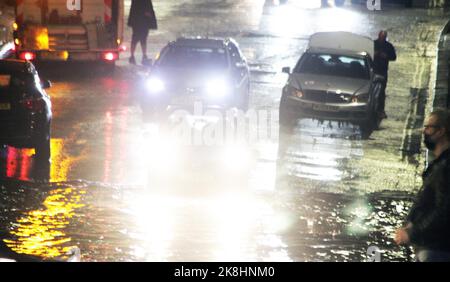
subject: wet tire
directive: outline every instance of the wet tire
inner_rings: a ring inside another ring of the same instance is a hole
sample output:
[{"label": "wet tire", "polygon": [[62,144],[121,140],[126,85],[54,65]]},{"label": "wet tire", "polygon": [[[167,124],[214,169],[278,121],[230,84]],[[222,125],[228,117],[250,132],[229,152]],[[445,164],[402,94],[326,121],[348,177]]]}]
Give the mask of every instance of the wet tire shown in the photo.
[{"label": "wet tire", "polygon": [[284,94],[281,98],[280,102],[279,117],[279,125],[280,133],[292,133],[296,125],[299,118],[299,117],[287,111],[287,102],[285,97]]},{"label": "wet tire", "polygon": [[369,139],[369,138],[373,131],[373,129],[370,124],[366,123],[360,125],[361,137],[364,140]]},{"label": "wet tire", "polygon": [[40,164],[45,164],[50,163],[51,153],[50,143],[50,139],[49,135],[41,137],[40,137],[35,146],[35,157],[36,161]]},{"label": "wet tire", "polygon": [[361,122],[360,127],[361,135],[362,139],[368,139],[374,130],[378,129],[380,124],[378,114],[378,113],[373,111],[369,114],[369,118],[362,123]]}]

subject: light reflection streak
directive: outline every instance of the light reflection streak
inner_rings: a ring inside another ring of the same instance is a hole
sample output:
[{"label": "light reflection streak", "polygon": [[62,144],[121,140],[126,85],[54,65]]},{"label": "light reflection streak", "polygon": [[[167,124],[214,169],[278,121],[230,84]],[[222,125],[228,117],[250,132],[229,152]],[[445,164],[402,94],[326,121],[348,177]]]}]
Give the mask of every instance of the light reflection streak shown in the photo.
[{"label": "light reflection streak", "polygon": [[[86,192],[82,189],[78,189],[67,187],[62,187],[50,191],[42,204],[42,208],[24,213],[12,226],[10,233],[14,239],[4,239],[5,244],[14,251],[18,253],[38,256],[44,258],[52,258],[64,256],[72,247],[68,244],[72,239],[66,235],[65,230],[68,226],[73,218],[77,216],[76,210],[84,206],[81,202],[81,198]],[[67,181],[67,174],[69,169],[76,160],[75,158],[68,157],[63,153],[64,143],[62,139],[57,139],[53,138],[51,141],[51,153],[52,163],[50,171],[50,181],[57,182]],[[29,149],[27,150],[22,150],[21,158],[25,160],[24,165],[28,165],[26,158],[30,158],[34,150]],[[11,148],[8,155],[9,161],[16,161],[18,157],[17,149]],[[25,176],[29,170],[25,166],[21,171],[21,176]]]},{"label": "light reflection streak", "polygon": [[173,240],[174,234],[174,210],[177,202],[169,201],[163,197],[159,197],[150,199],[145,197],[141,197],[132,201],[129,206],[130,208],[130,214],[135,218],[135,222],[137,226],[137,235],[134,239],[142,240],[144,242],[138,247],[134,247],[138,252],[139,256],[145,257],[145,260],[152,261],[168,261],[170,254],[170,246]]},{"label": "light reflection streak", "polygon": [[67,244],[72,240],[64,233],[64,229],[69,225],[71,219],[76,216],[76,210],[84,206],[81,202],[81,198],[85,191],[71,188],[57,188],[49,192],[49,196],[44,200],[42,209],[31,211],[24,214],[24,216],[18,219],[10,233],[16,239],[5,239],[3,240],[9,248],[20,254],[25,254],[37,256],[44,258],[53,258],[65,255],[72,247]]},{"label": "light reflection streak", "polygon": [[9,178],[17,178],[18,180],[27,181],[31,179],[29,174],[31,166],[31,159],[34,153],[34,149],[25,148],[21,149],[8,146],[7,150],[6,167],[6,176]]},{"label": "light reflection streak", "polygon": [[[169,261],[177,260],[180,252],[186,251],[186,247],[192,244],[187,250],[191,253],[187,257],[199,258],[193,252],[201,253],[201,260],[216,261],[253,261],[261,259],[262,254],[264,260],[291,261],[287,251],[287,247],[279,233],[292,223],[291,219],[286,219],[284,214],[274,214],[270,204],[253,198],[249,195],[237,192],[197,198],[171,196],[139,195],[127,200],[128,214],[134,218],[133,240],[141,243],[131,247],[133,254],[148,261]],[[272,248],[272,252],[261,254],[258,251],[261,246]],[[199,245],[196,238],[201,238],[205,236],[204,232],[207,232],[209,240]],[[182,242],[183,249],[175,249]],[[188,237],[180,237],[178,233]],[[259,237],[261,230],[264,235]]]},{"label": "light reflection streak", "polygon": [[17,163],[17,149],[16,149],[12,147],[7,147],[7,158],[6,175],[8,178],[12,178],[14,177],[16,173]]},{"label": "light reflection streak", "polygon": [[106,114],[105,119],[106,119],[105,123],[106,123],[104,131],[105,145],[105,150],[104,171],[104,175],[103,180],[104,182],[108,182],[110,181],[110,177],[112,157],[112,126],[113,122],[111,113],[109,110]]}]

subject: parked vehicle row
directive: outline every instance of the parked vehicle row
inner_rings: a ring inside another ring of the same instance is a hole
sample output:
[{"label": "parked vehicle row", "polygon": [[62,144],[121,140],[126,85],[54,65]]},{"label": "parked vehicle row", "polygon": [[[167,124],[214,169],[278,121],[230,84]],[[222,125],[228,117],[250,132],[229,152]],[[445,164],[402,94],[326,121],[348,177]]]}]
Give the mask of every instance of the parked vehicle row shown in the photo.
[{"label": "parked vehicle row", "polygon": [[[384,77],[374,74],[372,60],[374,52],[373,42],[370,38],[346,32],[323,32],[312,35],[307,49],[302,55],[293,69],[286,67],[281,70],[289,75],[281,95],[279,116],[280,128],[290,131],[295,127],[299,119],[308,118],[352,123],[360,126],[363,137],[368,137],[373,130],[378,128],[381,121],[378,106],[380,92]],[[244,111],[248,111],[250,92],[250,73],[248,63],[234,39],[180,38],[165,45],[142,82],[140,102],[145,120],[165,120],[177,109],[192,110],[196,103],[201,103],[202,107],[223,110],[233,108]],[[51,101],[44,89],[50,87],[50,81],[41,81],[35,68],[30,61],[9,59],[0,61],[0,144],[6,144],[18,147],[35,148],[37,159],[48,161],[50,157]]]},{"label": "parked vehicle row", "polygon": [[[373,130],[378,129],[381,122],[379,104],[379,97],[384,77],[374,74],[373,67],[374,44],[370,38],[347,32],[321,32],[311,36],[308,47],[292,70],[288,67],[282,68],[289,76],[281,94],[279,118],[281,129],[292,130],[300,119],[305,118],[346,122],[360,126],[363,137],[368,137]],[[248,110],[250,82],[249,66],[237,43],[232,39],[180,38],[175,41],[168,43],[161,51],[144,80],[142,89],[141,106],[146,120],[157,120],[166,118],[175,109],[192,109],[198,101],[203,107],[228,109],[233,107],[244,111]]]}]

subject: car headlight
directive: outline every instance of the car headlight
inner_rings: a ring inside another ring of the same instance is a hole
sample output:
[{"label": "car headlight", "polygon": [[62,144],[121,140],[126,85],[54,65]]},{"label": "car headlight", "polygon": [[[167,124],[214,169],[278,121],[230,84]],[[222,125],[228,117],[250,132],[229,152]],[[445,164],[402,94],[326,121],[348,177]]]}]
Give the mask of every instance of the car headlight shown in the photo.
[{"label": "car headlight", "polygon": [[163,81],[161,79],[152,77],[146,80],[146,82],[145,82],[147,90],[148,90],[152,93],[159,93],[165,90],[165,85]]},{"label": "car headlight", "polygon": [[212,79],[206,83],[206,91],[209,96],[217,97],[221,97],[226,96],[229,92],[229,86],[226,80],[224,79]]},{"label": "car headlight", "polygon": [[368,101],[369,97],[369,93],[362,93],[364,94],[355,95],[352,99],[352,103],[364,103]]},{"label": "car headlight", "polygon": [[300,90],[293,87],[289,85],[288,85],[284,87],[283,91],[287,93],[290,97],[291,96],[299,98],[303,98],[304,97],[304,93]]}]

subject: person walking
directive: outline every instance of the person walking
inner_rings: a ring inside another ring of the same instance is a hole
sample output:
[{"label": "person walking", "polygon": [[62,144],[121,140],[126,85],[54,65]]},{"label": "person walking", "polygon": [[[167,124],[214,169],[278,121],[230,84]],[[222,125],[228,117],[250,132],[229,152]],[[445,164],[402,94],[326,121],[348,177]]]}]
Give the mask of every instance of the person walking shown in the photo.
[{"label": "person walking", "polygon": [[396,52],[394,47],[391,43],[387,41],[387,31],[381,30],[378,35],[378,38],[374,42],[374,72],[377,74],[385,77],[380,94],[380,100],[379,111],[382,118],[388,118],[385,111],[386,89],[388,79],[388,75],[389,61],[395,61],[397,58]]},{"label": "person walking", "polygon": [[432,152],[435,158],[426,169],[423,174],[423,184],[413,205],[407,217],[405,226],[396,231],[394,241],[400,245],[413,245],[415,248],[417,260],[422,262],[443,261],[450,262],[450,112],[446,109],[439,109],[432,112],[426,120],[423,129],[423,134],[425,146]]},{"label": "person walking", "polygon": [[147,54],[147,40],[148,34],[150,29],[157,29],[157,23],[153,5],[151,0],[132,0],[128,20],[128,24],[132,29],[131,51],[131,55],[129,59],[129,63],[136,64],[135,55],[135,51],[138,43],[140,43],[143,55],[142,60],[142,64],[145,65],[149,62]]}]

